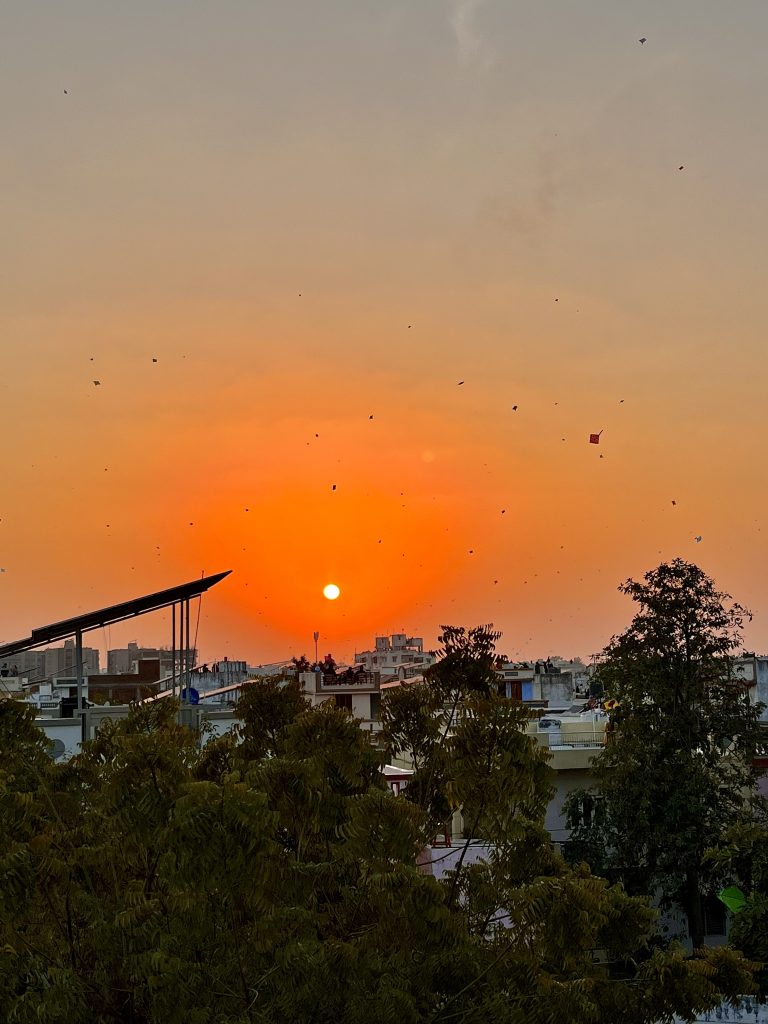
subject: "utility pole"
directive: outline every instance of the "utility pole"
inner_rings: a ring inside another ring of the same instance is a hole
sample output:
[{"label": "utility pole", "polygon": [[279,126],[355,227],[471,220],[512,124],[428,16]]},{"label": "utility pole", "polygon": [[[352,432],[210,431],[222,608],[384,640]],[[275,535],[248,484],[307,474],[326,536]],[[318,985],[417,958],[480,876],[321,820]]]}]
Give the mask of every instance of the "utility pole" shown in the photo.
[{"label": "utility pole", "polygon": [[319,663],[318,662],[318,647],[319,635],[320,637],[319,631],[314,631],[313,636],[315,647],[315,664]]}]

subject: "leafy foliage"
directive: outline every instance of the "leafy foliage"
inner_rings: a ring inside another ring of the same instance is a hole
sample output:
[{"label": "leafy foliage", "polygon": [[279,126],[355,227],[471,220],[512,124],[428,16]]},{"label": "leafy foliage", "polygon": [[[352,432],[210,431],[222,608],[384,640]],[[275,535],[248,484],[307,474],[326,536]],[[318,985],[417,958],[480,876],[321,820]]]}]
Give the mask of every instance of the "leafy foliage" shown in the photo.
[{"label": "leafy foliage", "polygon": [[739,647],[745,610],[718,591],[699,567],[677,558],[649,572],[641,583],[630,580],[618,588],[640,606],[628,629],[609,643],[596,676],[606,695],[620,703],[611,714],[610,740],[593,763],[596,791],[572,793],[568,806],[572,832],[571,858],[589,862],[594,870],[622,880],[631,893],[658,893],[665,903],[683,907],[694,946],[702,945],[704,934],[701,895],[712,887],[705,854],[734,824],[751,817],[750,794],[755,786],[750,762],[759,736],[759,707],[751,703],[745,686],[733,676],[733,653]]},{"label": "leafy foliage", "polygon": [[[420,784],[398,799],[384,786],[379,756],[350,715],[328,704],[310,710],[291,683],[259,683],[245,689],[238,732],[205,742],[178,724],[175,701],[138,706],[119,724],[107,723],[73,762],[53,764],[28,707],[0,702],[0,739],[3,751],[0,787],[0,1019],[13,1023],[228,1024],[302,1022],[317,1024],[413,1024],[432,1021],[470,1022],[649,1022],[710,1005],[749,986],[750,966],[727,950],[687,959],[680,951],[648,950],[655,915],[645,901],[563,862],[552,850],[542,824],[551,784],[544,755],[524,732],[524,711],[495,695],[485,656],[493,641],[470,633],[450,633],[451,657],[413,701],[396,690],[385,713],[392,745],[414,742],[420,751]],[[493,844],[487,862],[460,865],[441,882],[419,870],[418,856],[442,806],[471,808],[475,827]],[[606,950],[610,963],[595,962],[595,949]]]},{"label": "leafy foliage", "polygon": [[722,839],[719,845],[708,852],[707,863],[723,885],[737,884],[747,896],[746,906],[732,920],[729,938],[732,944],[762,966],[759,976],[760,989],[763,996],[768,995],[768,812],[768,808],[761,804],[756,819],[734,825]]}]

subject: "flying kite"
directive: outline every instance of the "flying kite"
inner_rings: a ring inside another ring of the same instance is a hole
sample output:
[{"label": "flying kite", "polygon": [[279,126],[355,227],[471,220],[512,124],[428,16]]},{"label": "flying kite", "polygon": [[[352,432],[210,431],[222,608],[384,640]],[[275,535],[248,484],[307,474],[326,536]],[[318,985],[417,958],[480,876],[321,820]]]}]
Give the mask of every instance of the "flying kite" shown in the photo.
[{"label": "flying kite", "polygon": [[719,891],[717,896],[732,913],[738,913],[745,907],[747,900],[743,892],[736,886],[730,886]]},{"label": "flying kite", "polygon": [[595,444],[599,444],[600,436],[603,431],[596,433],[590,433],[589,438],[589,443]]}]

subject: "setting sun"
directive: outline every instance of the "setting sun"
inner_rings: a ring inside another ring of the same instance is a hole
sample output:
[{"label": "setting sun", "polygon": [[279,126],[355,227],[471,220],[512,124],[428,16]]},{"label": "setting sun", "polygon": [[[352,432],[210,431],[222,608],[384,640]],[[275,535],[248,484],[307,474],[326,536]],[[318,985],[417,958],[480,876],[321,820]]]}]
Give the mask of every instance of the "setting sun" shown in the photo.
[{"label": "setting sun", "polygon": [[323,593],[326,599],[331,600],[336,600],[340,595],[340,588],[336,584],[330,583],[323,588]]}]

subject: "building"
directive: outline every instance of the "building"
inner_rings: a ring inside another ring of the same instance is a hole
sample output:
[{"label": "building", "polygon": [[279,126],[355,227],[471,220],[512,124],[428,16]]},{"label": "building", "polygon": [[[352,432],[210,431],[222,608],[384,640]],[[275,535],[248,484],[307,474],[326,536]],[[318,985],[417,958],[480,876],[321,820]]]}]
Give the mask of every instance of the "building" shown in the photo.
[{"label": "building", "polygon": [[314,707],[328,700],[334,701],[336,705],[349,711],[355,718],[360,719],[361,728],[372,733],[381,732],[380,711],[380,690],[381,678],[379,673],[368,671],[361,664],[353,668],[333,672],[316,670],[301,672],[298,676],[302,691]]},{"label": "building", "polygon": [[[541,705],[545,707],[566,707],[570,705],[579,689],[576,679],[577,675],[570,668],[564,668],[548,660],[529,662],[512,662],[500,660],[496,668],[501,681],[499,692],[506,697]],[[572,664],[559,659],[562,666]],[[577,674],[581,681],[581,673]]]},{"label": "building", "polygon": [[392,679],[408,679],[421,674],[437,660],[436,652],[424,651],[423,639],[418,637],[407,637],[405,633],[376,637],[374,650],[355,653],[355,666],[362,666],[366,672],[377,672],[383,682]]},{"label": "building", "polygon": [[227,687],[242,683],[248,680],[251,674],[245,661],[241,660],[230,660],[226,657],[221,661],[214,662],[209,665],[204,663],[191,673],[191,686],[201,692]]},{"label": "building", "polygon": [[[159,648],[139,646],[136,642],[129,642],[127,648],[109,650],[107,658],[107,672],[111,674],[125,674],[135,672],[137,663],[143,660],[159,660],[161,668],[160,678],[173,675],[174,669],[174,662],[173,651],[166,647]],[[193,668],[196,664],[197,654],[197,649],[187,649],[187,658],[186,665]],[[180,671],[183,651],[176,651],[176,674]]]},{"label": "building", "polygon": [[45,680],[45,650],[32,650],[30,651],[21,651],[15,654],[11,662],[4,662],[0,668],[0,677],[6,675],[25,677],[30,683]]},{"label": "building", "polygon": [[[0,675],[4,670],[9,675],[15,675],[25,677],[31,683],[76,675],[76,653],[74,640],[65,640],[63,647],[52,647],[41,650],[21,651],[13,655],[12,661],[3,663],[0,669]],[[95,675],[100,672],[100,652],[96,649],[83,646],[82,651],[84,676]]]},{"label": "building", "polygon": [[[47,648],[42,652],[45,658],[44,669],[45,679],[56,679],[62,677],[77,676],[75,640],[65,640],[63,647]],[[92,648],[82,647],[82,653],[83,671],[85,676],[98,675],[100,670],[99,665],[100,656],[98,650]]]}]

